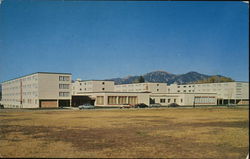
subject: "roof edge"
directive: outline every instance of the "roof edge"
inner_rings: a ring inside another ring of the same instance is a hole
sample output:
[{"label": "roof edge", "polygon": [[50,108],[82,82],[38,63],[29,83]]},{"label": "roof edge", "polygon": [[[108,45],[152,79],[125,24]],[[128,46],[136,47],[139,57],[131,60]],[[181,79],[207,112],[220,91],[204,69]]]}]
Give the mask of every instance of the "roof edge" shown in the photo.
[{"label": "roof edge", "polygon": [[32,73],[18,77],[7,80],[1,82],[1,84],[6,82],[14,80],[28,76],[35,74],[40,74],[38,73],[43,74],[62,74],[73,75],[70,73],[66,73],[52,72],[34,72],[36,73]]}]

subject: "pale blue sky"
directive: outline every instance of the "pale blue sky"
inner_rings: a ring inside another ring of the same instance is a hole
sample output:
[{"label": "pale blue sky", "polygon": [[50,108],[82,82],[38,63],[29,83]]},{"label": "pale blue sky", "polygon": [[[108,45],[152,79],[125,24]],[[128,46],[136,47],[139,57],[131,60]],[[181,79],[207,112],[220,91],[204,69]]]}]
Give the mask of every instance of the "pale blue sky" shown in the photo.
[{"label": "pale blue sky", "polygon": [[182,1],[178,2],[164,1],[153,2],[119,1],[92,1],[43,1],[21,0],[4,0],[0,7],[0,81],[35,72],[69,72],[73,74],[73,79],[79,78],[86,79],[105,79],[115,77],[123,77],[129,75],[140,75],[151,71],[162,70],[178,74],[194,71],[210,75],[217,74],[228,76],[239,81],[248,81],[249,62],[248,57],[249,28],[248,15],[249,10],[248,4],[240,2],[188,2]]}]

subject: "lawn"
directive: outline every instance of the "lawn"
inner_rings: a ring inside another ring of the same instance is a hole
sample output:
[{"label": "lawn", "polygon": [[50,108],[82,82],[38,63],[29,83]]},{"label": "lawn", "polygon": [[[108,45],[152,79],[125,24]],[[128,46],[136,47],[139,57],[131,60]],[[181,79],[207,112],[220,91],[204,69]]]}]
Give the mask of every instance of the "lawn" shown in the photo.
[{"label": "lawn", "polygon": [[249,107],[243,108],[175,108],[135,109],[77,110],[30,110],[6,109],[0,110],[0,157],[70,157],[93,158],[104,158],[108,157],[117,158],[150,158],[154,157],[163,158],[246,158],[249,146],[249,118],[248,120]]}]

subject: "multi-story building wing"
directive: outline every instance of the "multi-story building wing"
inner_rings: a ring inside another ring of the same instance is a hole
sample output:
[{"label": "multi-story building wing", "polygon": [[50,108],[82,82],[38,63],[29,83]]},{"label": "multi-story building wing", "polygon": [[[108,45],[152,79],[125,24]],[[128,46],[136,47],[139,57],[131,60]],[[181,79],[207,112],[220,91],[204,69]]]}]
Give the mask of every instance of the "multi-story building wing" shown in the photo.
[{"label": "multi-story building wing", "polygon": [[181,85],[173,84],[167,87],[170,93],[215,93],[217,94],[218,104],[226,104],[230,103],[237,104],[243,104],[248,103],[249,99],[249,83],[247,82],[225,82],[221,83],[213,83],[193,84],[185,84]]},{"label": "multi-story building wing", "polygon": [[0,83],[1,84],[2,90],[2,98],[0,102],[2,104],[7,108],[37,108],[67,106],[78,106],[85,103],[95,104],[97,106],[119,106],[125,104],[135,104],[140,103],[151,104],[158,103],[165,106],[174,103],[184,106],[191,105],[213,105],[236,104],[249,104],[249,82],[234,82],[214,83],[192,84],[184,84],[180,85],[174,84],[168,85],[165,83],[153,83],[149,82],[143,83],[125,84],[115,85],[114,81],[98,80],[78,80],[71,82],[71,73],[60,73],[38,72]]},{"label": "multi-story building wing", "polygon": [[88,96],[94,99],[94,105],[99,106],[120,106],[126,104],[133,104],[144,103],[148,105],[149,105],[149,92],[139,92],[141,93],[135,92],[90,92],[88,93],[82,93],[83,96]]},{"label": "multi-story building wing", "polygon": [[216,93],[154,93],[150,94],[150,102],[151,104],[158,103],[162,105],[162,106],[166,106],[172,103],[176,103],[183,106],[187,106],[194,105],[192,106],[199,105],[217,105],[217,98]]},{"label": "multi-story building wing", "polygon": [[70,106],[71,94],[71,73],[59,73],[39,72],[35,73],[24,76],[1,83],[2,87],[2,96],[1,103],[7,108],[30,108],[49,107]]},{"label": "multi-story building wing", "polygon": [[115,91],[120,92],[143,92],[160,93],[166,93],[168,92],[167,87],[168,86],[164,83],[153,83],[147,82],[145,83],[139,83],[129,84],[125,84],[115,85]]},{"label": "multi-story building wing", "polygon": [[72,95],[77,95],[86,92],[105,92],[114,91],[114,81],[97,80],[93,80],[83,81],[79,79],[72,83]]}]

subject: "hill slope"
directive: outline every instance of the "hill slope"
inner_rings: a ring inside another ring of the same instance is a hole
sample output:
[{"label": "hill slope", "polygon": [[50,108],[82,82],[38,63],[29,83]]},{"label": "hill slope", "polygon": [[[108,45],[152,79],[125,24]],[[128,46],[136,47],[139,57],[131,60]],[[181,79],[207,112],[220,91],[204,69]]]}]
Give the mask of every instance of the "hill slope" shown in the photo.
[{"label": "hill slope", "polygon": [[[190,83],[206,79],[212,76],[210,75],[201,74],[197,72],[190,72],[183,74],[178,74],[180,75],[170,73],[165,71],[155,71],[147,73],[141,76],[143,76],[146,82],[158,82],[170,84],[175,83],[181,84]],[[122,78],[118,78],[106,79],[115,81],[115,84],[127,84],[134,83],[132,82],[140,76],[138,75],[134,76],[129,76]],[[221,77],[223,77],[222,75]]]}]

